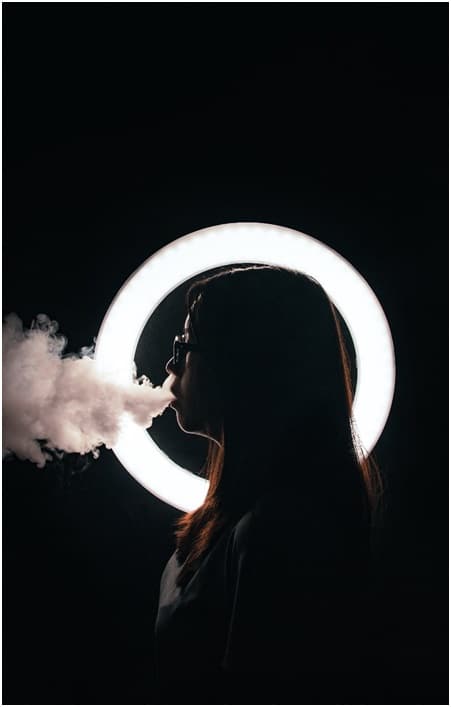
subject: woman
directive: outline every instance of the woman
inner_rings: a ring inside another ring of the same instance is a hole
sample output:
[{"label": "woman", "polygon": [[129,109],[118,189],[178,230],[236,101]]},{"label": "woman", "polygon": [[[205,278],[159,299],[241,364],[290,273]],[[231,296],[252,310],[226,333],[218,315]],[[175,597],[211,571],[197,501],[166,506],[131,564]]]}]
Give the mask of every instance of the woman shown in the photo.
[{"label": "woman", "polygon": [[178,424],[186,433],[206,436],[210,443],[204,471],[210,485],[203,506],[179,519],[176,532],[176,550],[163,572],[156,629],[157,663],[163,703],[324,703],[325,699],[349,701],[361,671],[364,582],[368,556],[370,517],[377,490],[377,478],[368,459],[364,460],[350,419],[352,396],[349,366],[336,311],[319,283],[298,272],[267,266],[229,269],[195,283],[189,288],[184,333],[174,341],[174,354],[167,365]]}]

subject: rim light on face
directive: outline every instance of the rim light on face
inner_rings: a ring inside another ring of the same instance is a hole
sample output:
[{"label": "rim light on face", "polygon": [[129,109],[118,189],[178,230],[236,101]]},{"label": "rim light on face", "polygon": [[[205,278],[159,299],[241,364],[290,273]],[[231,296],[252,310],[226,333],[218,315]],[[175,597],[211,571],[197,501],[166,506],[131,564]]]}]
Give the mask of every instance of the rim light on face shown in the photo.
[{"label": "rim light on face", "polygon": [[[383,430],[390,411],[395,386],[395,360],[391,332],[383,310],[372,289],[352,265],[336,252],[313,237],[291,229],[262,223],[232,223],[207,228],[177,239],[148,258],[129,278],[117,293],[104,318],[97,338],[96,361],[101,369],[115,375],[117,380],[127,383],[132,380],[135,352],[143,329],[160,302],[180,285],[195,276],[217,267],[243,263],[264,264],[296,269],[316,279],[323,287],[345,321],[353,340],[357,361],[357,383],[353,406],[353,414],[362,445],[367,454],[371,452]],[[168,504],[185,511],[194,510],[203,502],[209,483],[177,465],[162,452],[146,431],[131,422],[127,422],[113,451],[125,468],[140,484]]]}]

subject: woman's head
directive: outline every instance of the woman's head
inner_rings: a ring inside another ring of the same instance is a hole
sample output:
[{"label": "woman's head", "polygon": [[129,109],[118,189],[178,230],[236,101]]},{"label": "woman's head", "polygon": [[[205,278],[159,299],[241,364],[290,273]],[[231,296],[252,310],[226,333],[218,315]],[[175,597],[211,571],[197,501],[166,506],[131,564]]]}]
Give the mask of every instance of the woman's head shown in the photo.
[{"label": "woman's head", "polygon": [[[312,279],[298,272],[266,266],[230,269],[195,283],[188,291],[184,341],[199,348],[180,353],[180,362],[168,361],[167,370],[173,377],[172,392],[178,397],[174,405],[180,426],[187,432],[206,435],[221,445],[236,442],[239,436],[242,449],[256,447],[259,451],[271,446],[271,438],[285,436],[285,446],[290,443],[289,434],[295,435],[295,444],[311,447],[314,442],[325,438],[331,443],[330,435],[340,435],[340,422],[348,427],[349,401],[343,374],[340,346],[333,309],[323,289]],[[321,453],[322,446],[315,451]]]},{"label": "woman's head", "polygon": [[167,369],[173,379],[171,388],[177,399],[174,404],[179,424],[184,431],[207,436],[210,441],[205,473],[211,482],[206,501],[200,509],[182,519],[178,530],[179,550],[185,542],[185,555],[193,557],[188,543],[200,533],[195,545],[199,551],[208,545],[208,538],[225,520],[246,510],[262,493],[277,485],[298,484],[306,491],[335,497],[361,493],[365,483],[368,497],[372,491],[368,466],[357,459],[356,441],[351,422],[352,393],[348,362],[336,311],[322,287],[311,278],[292,270],[267,266],[229,269],[194,283],[187,293],[187,311],[183,341],[174,346],[179,360],[168,361]]}]

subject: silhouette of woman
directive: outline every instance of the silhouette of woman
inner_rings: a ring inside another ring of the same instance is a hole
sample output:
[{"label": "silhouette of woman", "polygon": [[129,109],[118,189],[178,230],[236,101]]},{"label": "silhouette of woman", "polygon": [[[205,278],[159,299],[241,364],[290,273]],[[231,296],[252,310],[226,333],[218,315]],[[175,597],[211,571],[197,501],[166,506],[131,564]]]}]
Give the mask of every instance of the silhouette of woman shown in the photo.
[{"label": "silhouette of woman", "polygon": [[376,466],[362,455],[351,419],[352,394],[349,364],[337,314],[323,288],[313,279],[295,271],[267,266],[230,268],[193,284],[187,294],[187,313],[183,335],[175,338],[173,355],[167,366],[178,424],[186,433],[202,435],[210,439],[204,472],[210,483],[206,500],[197,510],[183,515],[176,525],[176,549],[162,575],[156,630],[156,658],[162,704],[329,703],[350,702],[364,662],[363,637],[364,600],[371,514],[379,486]]}]

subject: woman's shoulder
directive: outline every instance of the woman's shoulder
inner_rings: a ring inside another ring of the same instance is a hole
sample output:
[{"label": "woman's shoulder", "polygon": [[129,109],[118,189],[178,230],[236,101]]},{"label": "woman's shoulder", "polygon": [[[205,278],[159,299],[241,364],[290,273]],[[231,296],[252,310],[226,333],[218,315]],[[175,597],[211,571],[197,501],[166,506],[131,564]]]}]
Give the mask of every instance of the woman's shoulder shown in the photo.
[{"label": "woman's shoulder", "polygon": [[293,493],[285,493],[281,490],[276,490],[259,497],[248,511],[237,521],[232,530],[232,539],[235,550],[241,551],[264,545],[267,550],[273,547],[286,547],[296,539],[299,543],[299,537],[310,528],[321,525],[320,514],[312,514],[312,507],[305,498],[295,496]]},{"label": "woman's shoulder", "polygon": [[351,523],[344,517],[339,508],[327,503],[325,499],[314,498],[295,489],[285,488],[262,495],[248,511],[241,517],[232,530],[231,539],[231,549],[235,557],[261,556],[276,564],[302,563],[304,567],[315,567],[319,563],[333,566],[336,562],[343,564],[349,554],[353,563],[357,555],[366,554],[366,530]]},{"label": "woman's shoulder", "polygon": [[316,526],[324,526],[332,521],[332,515],[323,500],[315,499],[295,488],[288,487],[273,489],[263,494],[257,498],[251,508],[237,522],[234,529],[238,538],[248,538],[257,532],[269,532],[273,534],[279,529],[285,531]]}]

